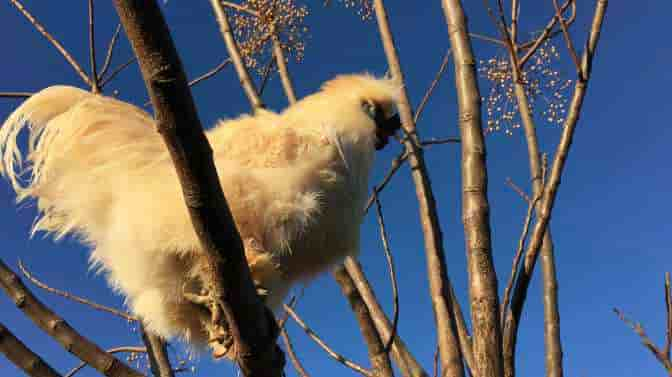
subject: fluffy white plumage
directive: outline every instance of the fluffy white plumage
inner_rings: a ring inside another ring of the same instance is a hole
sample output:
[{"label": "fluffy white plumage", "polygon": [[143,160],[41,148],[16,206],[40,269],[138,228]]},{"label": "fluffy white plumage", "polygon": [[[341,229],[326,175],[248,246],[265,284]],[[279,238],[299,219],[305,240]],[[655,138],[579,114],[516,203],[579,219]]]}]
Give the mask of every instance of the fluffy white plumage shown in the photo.
[{"label": "fluffy white plumage", "polygon": [[[46,231],[58,239],[68,234],[75,235],[92,248],[91,263],[104,272],[111,286],[123,294],[130,309],[143,319],[148,329],[166,338],[181,337],[196,346],[205,344],[210,336],[209,317],[183,298],[182,291],[199,292],[200,247],[185,207],[176,173],[151,116],[133,105],[68,86],[52,86],[34,95],[12,113],[0,130],[0,172],[10,180],[19,200],[35,198],[40,215],[32,231]],[[381,132],[374,118],[382,113],[386,118],[393,111],[400,88],[391,81],[364,75],[342,75],[326,83],[319,92],[305,98],[281,113],[262,111],[256,115],[221,122],[207,132],[224,192],[245,245],[246,256],[255,282],[268,290],[267,306],[277,308],[293,283],[311,278],[359,249],[359,229],[375,147],[386,139],[389,133]],[[28,130],[27,171],[21,171],[23,157],[16,140],[24,128]]]}]

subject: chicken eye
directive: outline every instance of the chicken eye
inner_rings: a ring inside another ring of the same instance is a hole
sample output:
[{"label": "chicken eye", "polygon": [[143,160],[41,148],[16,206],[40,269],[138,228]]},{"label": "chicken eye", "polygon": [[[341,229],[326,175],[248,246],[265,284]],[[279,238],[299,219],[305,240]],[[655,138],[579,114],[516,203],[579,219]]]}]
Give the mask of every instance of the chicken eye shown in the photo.
[{"label": "chicken eye", "polygon": [[375,103],[368,101],[363,101],[362,103],[362,107],[365,113],[370,117],[375,120],[377,118],[379,110],[377,105]]}]

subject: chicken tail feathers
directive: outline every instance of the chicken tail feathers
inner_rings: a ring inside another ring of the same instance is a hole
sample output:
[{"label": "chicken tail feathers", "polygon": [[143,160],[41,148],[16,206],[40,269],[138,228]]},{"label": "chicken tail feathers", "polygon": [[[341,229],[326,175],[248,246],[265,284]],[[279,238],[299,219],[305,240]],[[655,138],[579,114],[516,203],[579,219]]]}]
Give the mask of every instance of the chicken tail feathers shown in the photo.
[{"label": "chicken tail feathers", "polygon": [[[36,199],[41,216],[34,225],[33,231],[42,230],[53,233],[57,239],[74,231],[86,236],[103,221],[106,206],[112,201],[120,179],[127,179],[133,172],[146,167],[159,158],[164,150],[159,136],[154,130],[152,117],[136,107],[109,97],[98,95],[70,86],[52,86],[33,95],[10,115],[0,129],[0,173],[9,180],[17,194],[17,202],[31,197]],[[25,148],[19,148],[25,143]]]}]

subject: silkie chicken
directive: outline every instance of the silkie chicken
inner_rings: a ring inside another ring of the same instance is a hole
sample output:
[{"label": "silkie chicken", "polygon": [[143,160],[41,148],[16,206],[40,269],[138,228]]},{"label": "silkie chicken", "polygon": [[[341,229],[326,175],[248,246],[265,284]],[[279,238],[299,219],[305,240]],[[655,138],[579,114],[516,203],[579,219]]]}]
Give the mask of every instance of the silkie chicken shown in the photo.
[{"label": "silkie chicken", "polygon": [[[104,273],[111,288],[124,295],[128,309],[141,318],[147,330],[166,338],[180,337],[196,350],[209,343],[215,357],[229,356],[219,334],[215,334],[207,312],[184,298],[186,292],[198,294],[202,287],[199,276],[203,263],[202,251],[185,206],[176,172],[151,115],[123,101],[67,86],[51,86],[32,96],[11,114],[0,130],[1,173],[8,178],[17,194],[17,201],[35,198],[39,215],[31,232],[45,231],[57,240],[70,234],[92,249],[91,266]],[[375,149],[382,149],[401,124],[394,110],[401,88],[394,81],[365,75],[341,75],[325,83],[320,90],[279,113],[264,110],[221,122],[207,132],[222,188],[245,246],[245,255],[255,283],[265,294],[266,306],[277,311],[293,283],[305,282],[359,251],[360,228]],[[20,170],[24,159],[17,139],[23,129],[27,129],[27,169]]]}]

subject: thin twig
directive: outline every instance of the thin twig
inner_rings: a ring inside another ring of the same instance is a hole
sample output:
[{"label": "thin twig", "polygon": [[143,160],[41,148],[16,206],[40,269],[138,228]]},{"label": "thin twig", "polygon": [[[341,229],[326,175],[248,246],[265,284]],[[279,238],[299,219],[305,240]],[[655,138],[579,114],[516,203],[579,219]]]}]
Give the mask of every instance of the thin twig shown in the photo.
[{"label": "thin twig", "polygon": [[665,355],[669,360],[670,356],[670,351],[672,344],[672,290],[670,280],[670,273],[666,271],[665,276],[665,285],[664,283],[665,293],[666,313],[667,317],[666,326],[666,341],[665,346],[663,351]]},{"label": "thin twig", "polygon": [[567,25],[562,15],[562,11],[559,6],[557,0],[552,0],[556,13],[556,17],[564,35],[567,47],[569,51],[571,57],[575,64],[580,80],[584,80],[583,74],[581,68],[581,64],[577,53],[570,36]]},{"label": "thin twig", "polygon": [[227,1],[219,1],[219,3],[223,6],[225,6],[248,14],[254,17],[259,17],[259,13],[255,10],[248,7],[243,6],[239,4]]},{"label": "thin twig", "polygon": [[619,309],[615,308],[613,310],[619,318],[626,324],[634,330],[639,336],[643,344],[656,358],[663,366],[667,371],[670,376],[672,376],[672,361],[660,350],[658,348],[647,335],[640,323],[636,323],[627,318]]},{"label": "thin twig", "polygon": [[81,335],[63,319],[47,307],[32,294],[17,275],[0,260],[0,287],[9,297],[16,306],[42,330],[54,339],[65,349],[83,361],[88,363],[103,375],[113,377],[142,377],[141,374],[102,349],[97,345]]},{"label": "thin twig", "polygon": [[128,321],[137,321],[138,318],[128,313],[106,306],[96,303],[92,301],[52,287],[39,280],[31,274],[20,259],[18,261],[18,266],[23,275],[27,278],[34,284],[40,288],[52,293],[60,296],[72,301],[92,307],[93,309],[109,313],[125,319]]},{"label": "thin twig", "polygon": [[423,147],[428,146],[436,145],[451,144],[460,143],[460,139],[455,137],[451,137],[453,138],[434,138],[426,140],[421,141],[421,144]]},{"label": "thin twig", "polygon": [[529,228],[536,204],[540,199],[541,195],[537,195],[533,200],[528,202],[528,207],[524,222],[523,228],[519,239],[518,246],[513,259],[511,271],[504,293],[501,305],[500,315],[502,326],[504,325],[505,319],[510,297],[510,293],[514,283],[517,272],[519,269],[521,259],[529,230]]},{"label": "thin twig", "polygon": [[391,166],[390,168],[380,183],[374,187],[374,193],[368,198],[367,203],[364,209],[364,212],[367,213],[371,206],[374,204],[375,198],[374,196],[380,194],[384,189],[390,181],[394,175],[408,158],[408,154],[406,150],[402,150],[391,162]]},{"label": "thin twig", "polygon": [[116,76],[133,63],[137,61],[137,58],[138,57],[134,56],[128,60],[114,69],[112,71],[109,75],[108,77],[101,79],[100,86],[102,88],[114,79]]},{"label": "thin twig", "polygon": [[287,332],[285,329],[281,329],[281,333],[280,334],[282,338],[285,345],[285,349],[290,359],[298,374],[302,377],[309,377],[309,376],[295,352],[294,348]]},{"label": "thin twig", "polygon": [[373,375],[370,371],[351,361],[335,351],[331,348],[312,330],[290,306],[284,304],[283,308],[304,331],[308,336],[333,358],[340,363],[367,377],[373,377]]},{"label": "thin twig", "polygon": [[112,59],[114,50],[120,35],[121,28],[121,24],[118,24],[112,37],[108,45],[106,56],[102,67],[98,75],[98,80],[100,80],[106,73],[110,66]]},{"label": "thin twig", "polygon": [[414,119],[414,123],[417,124],[420,117],[425,107],[432,95],[439,82],[445,71],[450,61],[451,50],[449,48],[444,55],[440,66],[433,80],[428,88],[425,93],[422,99],[415,112]]},{"label": "thin twig", "polygon": [[4,354],[7,359],[20,368],[29,376],[36,377],[60,377],[62,376],[37,354],[27,347],[21,340],[16,337],[0,322],[0,353]]},{"label": "thin twig", "polygon": [[481,34],[473,33],[469,33],[469,36],[475,39],[479,39],[485,41],[493,43],[500,46],[505,46],[506,43],[503,41],[494,37],[486,36]]},{"label": "thin twig", "polygon": [[[106,352],[111,354],[122,353],[147,353],[146,348],[142,347],[126,346],[124,347],[117,347],[106,350]],[[72,377],[81,370],[88,365],[86,362],[82,362],[69,371],[64,377]]]},{"label": "thin twig", "polygon": [[382,206],[377,194],[376,195],[375,190],[373,194],[376,205],[376,211],[380,234],[384,250],[388,265],[392,288],[393,300],[393,310],[392,331],[384,345],[384,352],[389,353],[392,344],[397,332],[399,313],[399,303],[398,286],[393,257],[390,248],[382,210]]},{"label": "thin twig", "polygon": [[266,65],[264,69],[259,87],[259,96],[262,96],[270,77],[273,67],[275,64],[275,59],[271,58],[269,61]]},{"label": "thin twig", "polygon": [[29,92],[0,92],[0,98],[22,98],[20,99],[28,98],[34,94],[35,93]]},{"label": "thin twig", "polygon": [[90,67],[91,71],[90,77],[91,85],[91,91],[94,93],[99,93],[100,91],[97,69],[96,56],[95,41],[94,4],[94,0],[88,0],[88,24],[89,46]]},{"label": "thin twig", "polygon": [[37,30],[40,33],[57,49],[66,60],[75,70],[83,81],[90,86],[92,85],[90,78],[87,75],[84,70],[63,46],[59,41],[55,39],[37,19],[17,0],[9,0],[24,16]]},{"label": "thin twig", "polygon": [[505,181],[507,185],[511,188],[524,200],[528,203],[530,203],[532,199],[526,194],[524,190],[514,183],[510,177],[507,177]]},{"label": "thin twig", "polygon": [[[524,65],[534,54],[537,50],[544,42],[558,33],[561,33],[561,31],[554,33],[553,29],[557,21],[557,17],[553,16],[540,35],[532,41],[520,45],[519,48],[529,48],[523,57],[519,59],[519,67],[522,71]],[[563,13],[568,6],[572,5],[572,14],[567,21],[567,25],[570,25],[575,20],[576,14],[576,5],[574,0],[567,0],[561,8]]]},{"label": "thin twig", "polygon": [[231,63],[231,59],[227,58],[212,69],[205,73],[188,82],[188,86],[192,87],[214,76],[223,70],[227,65]]}]

